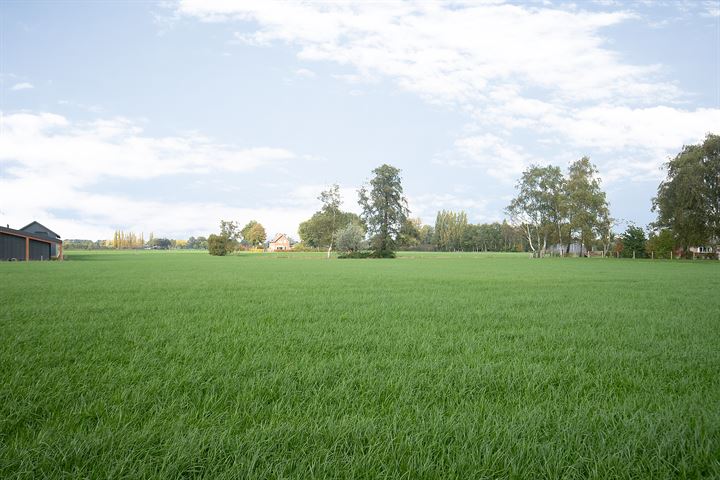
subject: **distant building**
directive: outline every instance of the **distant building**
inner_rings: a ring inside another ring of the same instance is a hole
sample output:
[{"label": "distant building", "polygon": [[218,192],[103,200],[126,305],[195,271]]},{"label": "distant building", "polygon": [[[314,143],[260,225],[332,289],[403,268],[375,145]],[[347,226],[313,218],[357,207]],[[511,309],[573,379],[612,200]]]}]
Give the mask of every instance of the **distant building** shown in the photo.
[{"label": "distant building", "polygon": [[577,242],[570,243],[569,249],[567,244],[560,244],[548,245],[545,250],[552,255],[584,256],[588,255],[588,251],[585,246]]},{"label": "distant building", "polygon": [[716,258],[720,259],[720,249],[715,249],[711,246],[692,246],[688,249],[692,254],[694,258],[698,257],[707,258]]},{"label": "distant building", "polygon": [[290,243],[289,239],[286,234],[277,234],[271,242],[269,242],[268,251],[272,252],[279,251],[285,251],[290,249]]},{"label": "distant building", "polygon": [[62,241],[59,235],[36,221],[35,221],[18,230],[12,229],[8,227],[0,227],[0,260],[15,260],[19,261],[38,260],[48,260],[52,258],[62,259],[63,255],[62,250]]}]

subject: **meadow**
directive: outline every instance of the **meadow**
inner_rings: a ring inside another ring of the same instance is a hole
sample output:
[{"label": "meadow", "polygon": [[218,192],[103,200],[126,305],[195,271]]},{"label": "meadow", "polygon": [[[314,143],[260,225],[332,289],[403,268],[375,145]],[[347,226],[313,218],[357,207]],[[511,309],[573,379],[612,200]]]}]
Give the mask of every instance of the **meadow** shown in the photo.
[{"label": "meadow", "polygon": [[203,252],[68,252],[67,262],[0,263],[0,478],[405,478],[409,479],[554,478],[720,478],[720,262],[595,259],[530,259],[525,254],[402,254],[395,260],[325,260],[322,254],[258,254],[213,258]]}]

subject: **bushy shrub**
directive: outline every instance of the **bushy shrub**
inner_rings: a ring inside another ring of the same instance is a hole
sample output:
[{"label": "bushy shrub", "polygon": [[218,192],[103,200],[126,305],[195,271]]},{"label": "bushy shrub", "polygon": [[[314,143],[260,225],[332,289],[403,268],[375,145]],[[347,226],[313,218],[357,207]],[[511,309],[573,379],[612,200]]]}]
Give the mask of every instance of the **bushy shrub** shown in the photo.
[{"label": "bushy shrub", "polygon": [[663,229],[657,234],[651,235],[646,244],[646,252],[652,252],[655,259],[656,258],[670,258],[671,252],[673,251],[675,244],[672,231],[668,229]]},{"label": "bushy shrub", "polygon": [[366,248],[365,231],[362,227],[354,223],[350,223],[336,232],[336,243],[338,251],[343,252],[356,252]]},{"label": "bushy shrub", "polygon": [[229,242],[228,238],[222,235],[211,234],[208,238],[208,250],[210,255],[220,256],[224,256],[228,252]]}]

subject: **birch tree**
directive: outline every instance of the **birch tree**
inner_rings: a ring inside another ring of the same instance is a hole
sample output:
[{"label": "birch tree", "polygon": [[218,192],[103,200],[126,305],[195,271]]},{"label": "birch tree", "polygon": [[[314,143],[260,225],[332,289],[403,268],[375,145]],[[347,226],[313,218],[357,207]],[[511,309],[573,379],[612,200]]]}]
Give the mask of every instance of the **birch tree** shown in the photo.
[{"label": "birch tree", "polygon": [[595,165],[591,163],[588,157],[582,157],[581,159],[571,164],[568,170],[568,177],[566,185],[566,190],[568,202],[568,213],[571,232],[568,242],[568,252],[572,238],[572,232],[576,232],[578,241],[589,251],[599,231],[604,229],[605,225],[609,220],[609,209],[605,193],[601,188],[601,182],[598,176],[598,171]]},{"label": "birch tree", "polygon": [[339,191],[339,184],[333,184],[326,190],[321,192],[318,198],[323,204],[321,211],[330,218],[330,230],[329,228],[330,237],[327,254],[327,258],[329,259],[332,250],[337,228],[337,218],[340,212],[340,205],[343,203]]},{"label": "birch tree", "polygon": [[532,165],[524,171],[516,186],[518,191],[517,195],[510,203],[506,210],[513,224],[522,230],[534,257],[542,257],[546,250],[549,236],[554,226],[554,221],[560,221],[554,217],[560,214],[560,207],[554,203],[555,199],[555,192],[546,191],[547,185],[554,185],[556,181],[555,176],[556,172],[555,167],[541,167]]}]

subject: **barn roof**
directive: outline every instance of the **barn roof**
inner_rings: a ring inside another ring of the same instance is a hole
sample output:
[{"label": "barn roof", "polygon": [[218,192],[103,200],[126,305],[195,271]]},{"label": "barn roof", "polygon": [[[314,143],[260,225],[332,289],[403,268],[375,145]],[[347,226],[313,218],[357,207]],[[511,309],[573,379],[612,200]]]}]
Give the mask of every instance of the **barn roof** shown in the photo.
[{"label": "barn roof", "polygon": [[51,234],[51,236],[54,236],[59,239],[60,237],[61,236],[51,230],[45,226],[36,221],[33,221],[19,230],[23,231],[27,231],[27,229],[34,225],[38,225],[37,226],[42,228]]},{"label": "barn roof", "polygon": [[59,244],[63,242],[58,238],[53,237],[41,234],[34,233],[25,231],[12,229],[7,227],[0,227],[0,233],[3,233],[16,236],[27,238],[34,239],[46,242],[57,243]]}]

